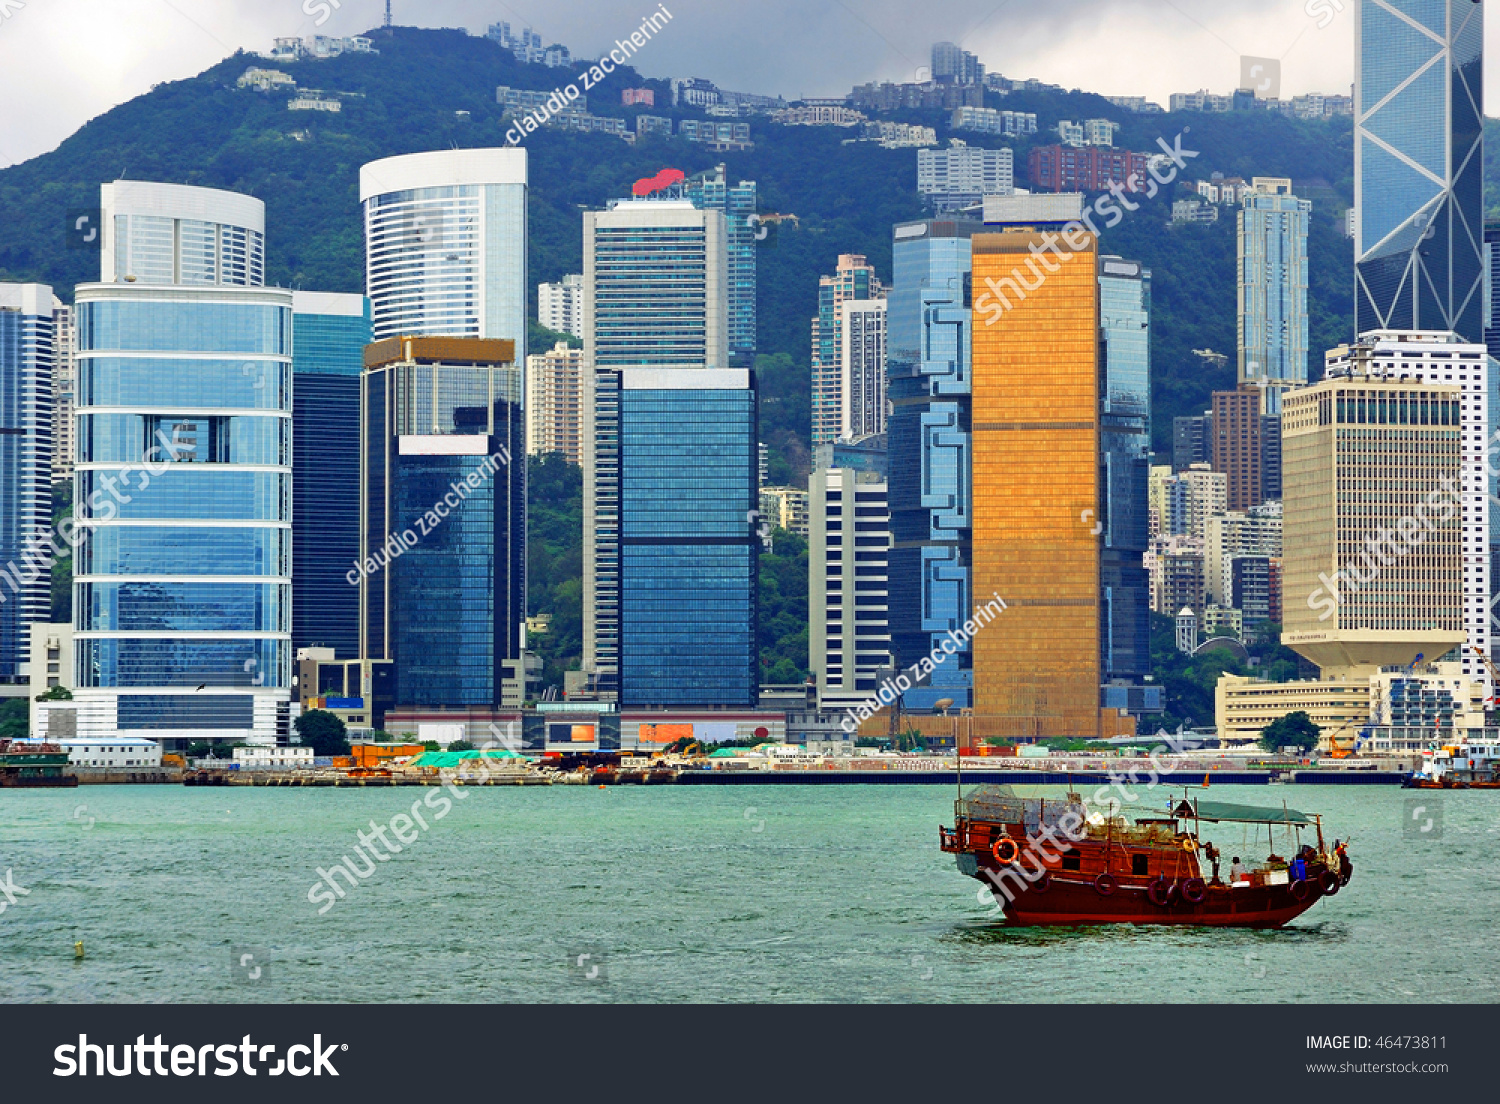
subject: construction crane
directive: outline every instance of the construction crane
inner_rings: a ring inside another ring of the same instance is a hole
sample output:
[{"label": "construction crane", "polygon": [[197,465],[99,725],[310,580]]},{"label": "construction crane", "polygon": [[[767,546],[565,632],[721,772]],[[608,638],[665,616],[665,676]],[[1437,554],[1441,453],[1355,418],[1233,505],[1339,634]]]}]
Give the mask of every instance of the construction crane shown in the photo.
[{"label": "construction crane", "polygon": [[1470,650],[1477,656],[1487,669],[1491,678],[1491,693],[1484,701],[1487,727],[1492,723],[1491,717],[1500,707],[1500,671],[1490,657],[1476,646],[1470,644]]}]

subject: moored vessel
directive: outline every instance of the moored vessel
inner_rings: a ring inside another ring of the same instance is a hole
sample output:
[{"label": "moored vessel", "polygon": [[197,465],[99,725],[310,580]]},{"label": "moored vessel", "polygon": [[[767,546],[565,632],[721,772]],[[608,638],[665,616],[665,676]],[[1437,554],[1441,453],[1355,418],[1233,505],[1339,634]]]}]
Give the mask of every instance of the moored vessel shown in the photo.
[{"label": "moored vessel", "polygon": [[77,776],[64,771],[70,760],[69,752],[57,745],[6,740],[0,740],[0,788],[75,787],[79,784]]},{"label": "moored vessel", "polygon": [[[1165,924],[1271,928],[1282,926],[1349,883],[1353,866],[1343,842],[1325,843],[1320,817],[1285,808],[1249,806],[1185,796],[1165,809],[1113,805],[1091,808],[1075,793],[1062,800],[1017,797],[1009,786],[981,785],[955,803],[955,827],[940,829],[941,850],[955,855],[959,871],[988,885],[1009,922],[1020,925]],[[1243,837],[1229,861],[1210,835]]]},{"label": "moored vessel", "polygon": [[1467,738],[1454,743],[1442,745],[1424,754],[1423,765],[1402,784],[1407,788],[1436,789],[1500,789],[1500,740],[1490,739],[1473,740]]}]

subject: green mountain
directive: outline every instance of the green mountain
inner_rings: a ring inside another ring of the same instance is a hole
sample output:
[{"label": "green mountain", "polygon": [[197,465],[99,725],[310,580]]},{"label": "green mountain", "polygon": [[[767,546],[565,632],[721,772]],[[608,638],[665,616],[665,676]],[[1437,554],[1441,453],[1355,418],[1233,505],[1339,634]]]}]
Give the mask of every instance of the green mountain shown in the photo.
[{"label": "green mountain", "polygon": [[[268,204],[268,281],[298,288],[358,292],[363,278],[357,179],[359,165],[379,157],[428,149],[504,144],[505,124],[493,90],[498,85],[548,90],[566,85],[575,73],[520,63],[495,43],[456,30],[371,31],[380,53],[280,64],[241,52],[191,79],[167,83],[89,122],[52,152],[0,172],[0,280],[43,279],[67,293],[74,283],[96,279],[97,255],[65,246],[70,213],[97,206],[98,184],[121,176],[222,187],[257,195]],[[759,253],[758,351],[777,360],[762,367],[763,426],[782,478],[800,480],[807,468],[809,321],[816,310],[817,276],[833,269],[839,253],[864,253],[889,280],[892,223],[924,213],[915,189],[915,150],[885,150],[841,128],[778,126],[760,117],[750,120],[755,149],[721,154],[676,137],[649,136],[633,146],[613,137],[541,130],[530,136],[530,276],[533,283],[581,270],[581,210],[626,193],[630,183],[667,165],[695,173],[723,160],[734,177],[758,181],[762,211],[798,215],[766,238]],[[1311,250],[1314,370],[1323,350],[1351,332],[1351,245],[1337,227],[1352,194],[1352,150],[1349,120],[1299,121],[1257,113],[1135,116],[1090,93],[1015,92],[992,103],[1038,114],[1041,133],[1013,145],[1019,182],[1024,184],[1026,155],[1061,118],[1108,117],[1122,123],[1117,145],[1155,152],[1159,138],[1198,152],[1185,177],[1279,175],[1309,184],[1316,204]],[[1165,190],[1104,233],[1104,248],[1144,262],[1153,272],[1156,445],[1169,443],[1171,416],[1203,409],[1211,389],[1231,384],[1233,367],[1210,370],[1191,350],[1206,348],[1232,354],[1235,342],[1234,226],[1232,216],[1208,226],[1168,228],[1171,193]],[[341,93],[341,112],[288,111],[287,95],[236,89],[235,80],[250,66],[283,69],[301,86]],[[620,88],[649,87],[665,102],[667,86],[626,67],[586,92],[590,112],[631,119],[640,112],[679,117],[701,114],[692,109],[620,107]],[[890,117],[935,126],[943,140],[951,136],[945,112],[901,111]],[[1002,144],[969,134],[973,144]]]}]

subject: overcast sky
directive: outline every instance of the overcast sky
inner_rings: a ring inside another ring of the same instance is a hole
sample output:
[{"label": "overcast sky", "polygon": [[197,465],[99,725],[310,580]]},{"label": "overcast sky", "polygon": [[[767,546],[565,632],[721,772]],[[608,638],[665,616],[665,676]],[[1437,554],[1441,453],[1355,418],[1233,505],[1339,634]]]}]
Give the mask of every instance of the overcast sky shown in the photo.
[{"label": "overcast sky", "polygon": [[[639,69],[651,77],[704,76],[726,88],[796,97],[838,95],[867,80],[922,80],[933,41],[955,41],[977,54],[989,70],[1109,94],[1141,94],[1165,105],[1171,91],[1229,91],[1238,85],[1242,54],[1281,60],[1281,93],[1348,92],[1352,80],[1353,5],[1357,0],[941,0],[664,0],[673,20],[638,56]],[[240,47],[265,51],[275,36],[359,33],[381,23],[385,0],[0,0],[0,166],[50,151],[83,123],[161,82],[192,76]],[[463,27],[480,33],[495,20],[533,26],[547,43],[560,42],[589,57],[638,26],[651,0],[393,0],[397,25]],[[1499,88],[1487,95],[1489,114],[1497,114]],[[1491,26],[1489,48],[1500,48]]]}]

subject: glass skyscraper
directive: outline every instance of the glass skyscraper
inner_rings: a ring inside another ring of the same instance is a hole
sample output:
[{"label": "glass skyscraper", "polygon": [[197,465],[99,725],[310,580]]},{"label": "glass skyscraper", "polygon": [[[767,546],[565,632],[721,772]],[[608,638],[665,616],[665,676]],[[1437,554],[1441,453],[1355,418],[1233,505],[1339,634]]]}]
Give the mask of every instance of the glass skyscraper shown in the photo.
[{"label": "glass skyscraper", "polygon": [[1290,179],[1256,177],[1237,214],[1238,306],[1238,380],[1241,384],[1262,387],[1264,413],[1279,415],[1281,392],[1307,382],[1309,335],[1307,301],[1308,277],[1307,240],[1311,203],[1292,195]]},{"label": "glass skyscraper", "polygon": [[101,281],[158,284],[262,286],[264,282],[264,204],[248,195],[208,188],[162,183],[119,180],[101,186],[103,230],[101,245]]},{"label": "glass skyscraper", "polygon": [[1150,273],[1137,262],[1106,255],[1099,260],[1099,280],[1102,375],[1099,422],[1103,513],[1095,522],[1101,525],[1101,672],[1105,682],[1132,683],[1151,673],[1149,646],[1149,580],[1142,560],[1149,543],[1148,484],[1151,442],[1150,399]]},{"label": "glass skyscraper", "polygon": [[1360,0],[1356,7],[1355,150],[1356,206],[1356,334],[1379,329],[1454,331],[1466,342],[1483,340],[1483,248],[1482,113],[1483,4],[1467,0]]},{"label": "glass skyscraper", "polygon": [[755,705],[759,692],[756,620],[758,541],[747,521],[756,509],[756,397],[750,373],[743,369],[665,369],[623,369],[619,393],[619,701],[622,706]]},{"label": "glass skyscraper", "polygon": [[292,292],[261,288],[162,286],[109,283],[76,288],[78,450],[74,476],[75,516],[87,539],[76,551],[73,608],[80,735],[132,734],[184,740],[215,738],[270,742],[286,733],[291,667],[291,398]]},{"label": "glass skyscraper", "polygon": [[[583,411],[584,527],[584,628],[583,669],[594,677],[596,689],[605,694],[618,692],[621,667],[621,597],[625,590],[621,539],[622,451],[622,373],[631,369],[691,370],[729,373],[713,389],[723,388],[730,378],[749,382],[746,371],[728,369],[726,218],[721,211],[697,208],[685,199],[653,198],[612,202],[607,210],[584,213],[585,318]],[[671,508],[717,510],[718,490],[704,484],[695,497]],[[708,417],[712,403],[696,406],[682,395],[684,418]],[[754,530],[752,501],[741,516],[746,535]],[[753,486],[756,467],[753,446],[748,478]],[[690,424],[678,430],[695,432]]]},{"label": "glass skyscraper", "polygon": [[297,554],[294,561],[292,642],[295,649],[317,646],[334,648],[340,660],[359,657],[358,588],[347,583],[346,574],[359,554],[359,447],[360,385],[364,348],[371,340],[370,301],[361,295],[294,291],[293,532]]},{"label": "glass skyscraper", "polygon": [[366,291],[372,303],[373,337],[378,340],[399,335],[442,335],[515,341],[517,364],[525,364],[527,303],[527,154],[524,148],[487,148],[437,151],[390,157],[363,165],[360,170],[360,197],[364,212],[366,251]]},{"label": "glass skyscraper", "polygon": [[423,707],[499,707],[504,699],[507,662],[521,657],[525,612],[526,476],[521,376],[510,341],[427,337],[385,339],[368,347],[361,387],[363,442],[360,483],[363,512],[358,561],[350,573],[359,585],[363,659],[395,661],[397,703]]},{"label": "glass skyscraper", "polygon": [[914,687],[903,696],[905,708],[925,710],[946,697],[959,709],[972,704],[972,673],[967,650],[948,657],[938,647],[946,633],[959,628],[970,615],[971,490],[970,481],[970,303],[971,235],[983,228],[974,222],[930,221],[897,225],[894,230],[893,285],[888,297],[888,393],[892,407],[888,428],[890,483],[889,617],[892,653],[898,666],[908,668],[935,652],[940,661],[927,684]]},{"label": "glass skyscraper", "polygon": [[757,213],[757,186],[755,180],[729,184],[725,165],[719,164],[716,168],[689,178],[682,185],[683,193],[696,207],[721,211],[725,213],[726,247],[728,351],[734,363],[751,366],[756,346],[757,236],[765,231],[750,218]]},{"label": "glass skyscraper", "polygon": [[45,285],[0,283],[0,683],[21,682],[19,666],[27,661],[28,624],[50,621],[51,560],[56,554],[45,541],[51,527],[51,478],[53,434],[54,311],[52,289]]}]

